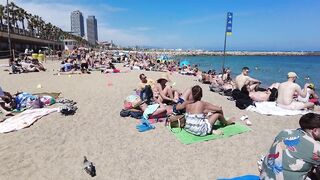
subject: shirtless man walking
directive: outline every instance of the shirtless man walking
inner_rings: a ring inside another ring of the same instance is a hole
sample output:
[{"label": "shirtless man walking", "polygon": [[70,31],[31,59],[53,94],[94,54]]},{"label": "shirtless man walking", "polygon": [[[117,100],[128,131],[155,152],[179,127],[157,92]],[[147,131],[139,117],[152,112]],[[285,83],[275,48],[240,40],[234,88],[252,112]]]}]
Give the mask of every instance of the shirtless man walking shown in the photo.
[{"label": "shirtless man walking", "polygon": [[242,73],[235,78],[235,82],[236,86],[237,89],[241,90],[241,88],[245,85],[249,85],[250,87],[250,91],[254,91],[259,85],[262,82],[258,80],[250,77],[249,75],[248,77],[249,72],[249,68],[247,67],[243,67],[242,69]]},{"label": "shirtless man walking", "polygon": [[310,102],[301,102],[294,100],[294,97],[297,96],[306,97],[307,93],[307,88],[310,84],[305,84],[304,88],[302,91],[300,86],[296,83],[295,82],[297,78],[297,74],[293,72],[289,72],[287,76],[288,80],[287,81],[280,84],[278,90],[277,106],[287,109],[294,110],[298,110],[308,108],[308,109],[312,109],[314,108],[314,104]]}]

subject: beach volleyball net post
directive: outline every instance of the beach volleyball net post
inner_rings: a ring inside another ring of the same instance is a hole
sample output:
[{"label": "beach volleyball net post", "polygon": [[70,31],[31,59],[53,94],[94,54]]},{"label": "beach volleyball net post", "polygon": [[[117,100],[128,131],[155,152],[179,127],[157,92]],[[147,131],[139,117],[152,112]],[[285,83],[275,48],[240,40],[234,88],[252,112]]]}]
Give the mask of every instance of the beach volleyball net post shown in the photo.
[{"label": "beach volleyball net post", "polygon": [[222,73],[225,67],[226,50],[227,36],[233,35],[232,34],[232,28],[233,14],[232,12],[228,12],[227,14],[226,23],[226,29],[225,33],[224,46],[223,58],[222,67]]}]

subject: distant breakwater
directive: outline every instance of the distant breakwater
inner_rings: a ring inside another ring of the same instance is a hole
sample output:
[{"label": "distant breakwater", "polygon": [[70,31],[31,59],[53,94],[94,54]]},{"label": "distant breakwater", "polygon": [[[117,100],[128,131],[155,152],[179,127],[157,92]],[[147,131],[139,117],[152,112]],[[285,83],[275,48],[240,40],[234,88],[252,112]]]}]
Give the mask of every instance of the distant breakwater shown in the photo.
[{"label": "distant breakwater", "polygon": [[[320,56],[320,51],[312,52],[308,51],[304,52],[303,51],[299,52],[282,52],[278,51],[272,52],[266,52],[260,51],[262,52],[254,51],[256,52],[248,51],[229,51],[225,53],[226,56]],[[224,54],[222,51],[154,51],[150,53],[162,54],[166,54],[174,56],[223,56]]]}]

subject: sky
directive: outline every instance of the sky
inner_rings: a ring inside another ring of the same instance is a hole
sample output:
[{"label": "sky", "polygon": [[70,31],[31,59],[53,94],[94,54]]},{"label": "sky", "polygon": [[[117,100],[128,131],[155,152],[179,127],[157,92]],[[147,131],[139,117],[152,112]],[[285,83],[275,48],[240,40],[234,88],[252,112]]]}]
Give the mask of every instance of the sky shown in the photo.
[{"label": "sky", "polygon": [[[224,43],[224,35],[226,27],[226,16],[227,12],[233,12],[233,35],[227,37],[227,50],[257,50],[272,51],[277,50],[300,51],[320,51],[320,19],[319,0],[8,0],[12,1],[29,12],[41,16],[45,20],[54,24],[66,31],[70,31],[70,13],[75,10],[80,10],[83,14],[85,19],[90,15],[95,15],[98,22],[98,37],[99,41],[108,41],[112,40],[117,44],[124,46],[144,46],[162,48],[200,49],[217,50],[222,50]],[[0,4],[5,4],[6,0],[0,0]]]}]

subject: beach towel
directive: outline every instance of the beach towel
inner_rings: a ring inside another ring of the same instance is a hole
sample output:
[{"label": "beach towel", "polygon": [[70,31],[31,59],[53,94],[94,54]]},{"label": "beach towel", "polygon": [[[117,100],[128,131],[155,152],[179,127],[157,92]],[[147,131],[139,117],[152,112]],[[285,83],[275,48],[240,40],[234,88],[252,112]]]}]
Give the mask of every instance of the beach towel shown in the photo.
[{"label": "beach towel", "polygon": [[259,114],[270,115],[284,116],[297,115],[302,115],[310,112],[312,111],[304,110],[292,110],[284,109],[280,107],[276,106],[276,102],[257,102],[256,101],[255,106],[250,106],[246,108],[246,110],[259,113]]},{"label": "beach towel", "polygon": [[[239,123],[235,123],[234,125],[230,125],[225,127],[221,127],[222,126],[218,124],[213,126],[216,128],[220,127],[222,128],[218,128],[224,132],[224,135],[214,135],[200,136],[196,136],[187,132],[183,129],[177,128],[173,128],[171,131],[178,139],[181,143],[186,144],[194,144],[192,143],[207,141],[221,138],[225,138],[233,136],[237,134],[239,134],[250,131],[251,129],[246,126],[242,125]],[[171,128],[169,127],[168,127],[169,129]]]},{"label": "beach towel", "polygon": [[49,92],[51,93],[47,92],[44,92],[40,93],[36,93],[32,95],[43,96],[50,96],[55,99],[58,99],[61,93],[59,92]]},{"label": "beach towel", "polygon": [[19,130],[30,126],[36,121],[44,116],[45,116],[53,112],[56,112],[60,109],[58,108],[42,108],[40,109],[30,109],[23,112],[19,114],[9,118],[4,121],[5,122],[0,123],[0,133],[6,133]]},{"label": "beach towel", "polygon": [[160,106],[159,104],[155,104],[151,105],[148,105],[148,106],[145,110],[143,114],[143,117],[146,119],[148,119],[149,115],[153,114]]}]

